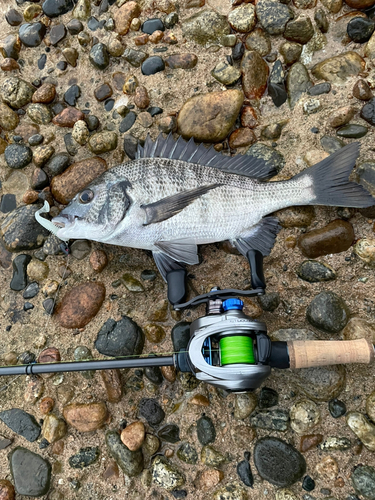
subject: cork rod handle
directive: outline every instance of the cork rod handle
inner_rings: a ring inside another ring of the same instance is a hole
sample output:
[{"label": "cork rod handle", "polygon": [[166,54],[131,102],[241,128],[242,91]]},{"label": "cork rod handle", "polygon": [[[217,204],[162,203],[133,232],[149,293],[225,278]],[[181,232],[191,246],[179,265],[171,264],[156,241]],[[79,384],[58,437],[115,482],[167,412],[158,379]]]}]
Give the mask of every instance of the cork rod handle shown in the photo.
[{"label": "cork rod handle", "polygon": [[334,365],[339,364],[359,363],[370,364],[374,359],[374,348],[372,344],[365,339],[347,341],[291,341],[287,342],[290,362],[290,368],[303,368]]}]

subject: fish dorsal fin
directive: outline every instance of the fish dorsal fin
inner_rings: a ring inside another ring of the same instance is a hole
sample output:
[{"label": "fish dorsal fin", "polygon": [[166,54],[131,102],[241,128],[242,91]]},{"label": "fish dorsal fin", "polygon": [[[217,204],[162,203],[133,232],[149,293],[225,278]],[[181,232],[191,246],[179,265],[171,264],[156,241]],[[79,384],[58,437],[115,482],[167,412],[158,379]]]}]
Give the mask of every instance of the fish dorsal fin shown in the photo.
[{"label": "fish dorsal fin", "polygon": [[148,225],[164,221],[177,214],[197,199],[211,190],[220,186],[220,184],[213,184],[211,185],[203,186],[178,193],[161,199],[156,202],[146,205],[142,205],[141,207],[145,212],[145,220],[144,225]]},{"label": "fish dorsal fin", "polygon": [[264,181],[269,179],[277,174],[277,170],[269,165],[265,160],[245,155],[239,155],[232,157],[223,155],[215,150],[213,146],[206,148],[202,143],[197,145],[192,138],[187,142],[180,136],[176,141],[173,137],[171,132],[165,139],[161,133],[154,142],[148,134],[143,147],[138,145],[136,158],[162,158],[179,160],[201,165],[213,167],[226,172],[249,177]]}]

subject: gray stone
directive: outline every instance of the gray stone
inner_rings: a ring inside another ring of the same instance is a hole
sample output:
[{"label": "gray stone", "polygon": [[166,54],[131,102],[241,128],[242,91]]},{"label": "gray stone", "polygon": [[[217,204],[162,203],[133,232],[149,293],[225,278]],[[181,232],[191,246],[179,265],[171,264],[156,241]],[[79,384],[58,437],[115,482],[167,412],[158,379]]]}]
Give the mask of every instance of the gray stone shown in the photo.
[{"label": "gray stone", "polygon": [[342,148],[345,144],[342,140],[338,139],[338,138],[325,135],[321,137],[320,142],[321,145],[325,152],[329,154],[332,154]]},{"label": "gray stone", "polygon": [[204,446],[214,442],[216,438],[216,433],[214,425],[210,417],[203,415],[197,422],[197,434],[199,442]]},{"label": "gray stone", "polygon": [[310,324],[322,331],[327,332],[332,334],[340,332],[345,326],[349,320],[350,312],[343,299],[333,292],[325,291],[316,296],[309,305],[306,311],[306,318]]},{"label": "gray stone", "polygon": [[150,425],[154,426],[160,424],[165,417],[165,413],[161,407],[155,399],[143,398],[139,404],[139,412],[140,416],[144,418]]},{"label": "gray stone", "polygon": [[312,260],[308,260],[302,262],[298,267],[296,271],[297,275],[303,280],[311,283],[327,281],[334,280],[336,277],[336,272],[332,268],[325,264],[317,261]]},{"label": "gray stone", "polygon": [[142,471],[144,466],[144,461],[141,449],[134,451],[129,450],[122,442],[118,433],[114,431],[108,431],[105,437],[107,446],[110,454],[116,461],[119,466],[125,474],[131,477],[139,475]]},{"label": "gray stone", "polygon": [[254,450],[254,462],[260,476],[272,484],[282,487],[286,487],[290,486],[302,478],[306,471],[306,463],[304,457],[291,445],[280,439],[272,437],[266,437],[257,441]]},{"label": "gray stone", "polygon": [[50,463],[39,455],[21,447],[17,447],[10,453],[9,457],[10,467],[13,478],[15,489],[18,494],[30,497],[39,497],[45,495],[48,491],[50,487],[51,473],[51,467]]},{"label": "gray stone", "polygon": [[358,124],[348,124],[339,128],[336,133],[339,137],[350,138],[360,138],[365,136],[368,132],[368,127]]},{"label": "gray stone", "polygon": [[29,441],[33,442],[37,440],[41,432],[41,428],[35,419],[34,416],[20,409],[14,408],[9,410],[6,410],[0,413],[0,418],[9,428]]},{"label": "gray stone", "polygon": [[290,107],[293,109],[296,104],[299,100],[302,95],[313,85],[311,81],[307,70],[305,66],[299,62],[295,62],[291,67],[288,73],[287,78],[287,89],[289,100]]},{"label": "gray stone", "polygon": [[127,356],[135,354],[138,355],[142,353],[145,339],[144,334],[140,327],[132,320],[125,316],[117,322],[112,319],[107,320],[99,332],[95,344],[96,349],[103,355],[116,357]]},{"label": "gray stone", "polygon": [[91,48],[89,55],[89,59],[93,66],[99,70],[103,70],[107,68],[109,64],[109,60],[110,60],[108,51],[106,46],[102,43],[97,43]]},{"label": "gray stone", "polygon": [[15,77],[11,77],[4,80],[0,90],[0,96],[4,102],[8,104],[13,108],[18,109],[31,102],[32,96],[36,89],[29,84],[25,81],[19,78]]},{"label": "gray stone", "polygon": [[198,455],[196,450],[193,446],[188,443],[184,443],[178,448],[177,453],[177,455],[179,459],[186,463],[191,465],[195,465],[197,463],[198,459]]},{"label": "gray stone", "polygon": [[358,165],[355,171],[356,178],[355,180],[360,184],[374,196],[375,196],[375,161],[371,160],[362,162]]},{"label": "gray stone", "polygon": [[21,169],[27,166],[32,160],[32,150],[27,146],[23,144],[14,143],[7,146],[4,153],[6,163],[10,168],[17,169]]},{"label": "gray stone", "polygon": [[273,0],[259,0],[256,5],[256,15],[262,27],[271,35],[279,35],[283,33],[287,22],[294,17],[293,13],[290,8],[286,5]]},{"label": "gray stone", "polygon": [[175,490],[181,486],[185,483],[185,477],[178,469],[175,465],[168,461],[164,456],[158,456],[153,459],[151,469],[152,476],[152,480],[154,484],[169,491]]},{"label": "gray stone", "polygon": [[366,465],[360,465],[356,467],[351,476],[352,484],[355,489],[357,494],[362,495],[369,500],[375,500],[375,470],[372,466]]},{"label": "gray stone", "polygon": [[285,160],[282,154],[275,149],[259,142],[252,144],[245,154],[255,159],[259,158],[266,162],[267,166],[270,168],[274,168],[279,173],[285,165]]},{"label": "gray stone", "polygon": [[310,399],[316,402],[327,401],[337,397],[342,391],[345,385],[346,379],[346,371],[344,365],[335,365],[333,366],[321,367],[305,368],[297,370],[293,373],[294,376],[293,381],[298,389]]},{"label": "gray stone", "polygon": [[264,311],[273,312],[279,306],[280,302],[280,297],[278,292],[273,292],[260,296],[257,298],[258,302]]},{"label": "gray stone", "polygon": [[285,410],[281,409],[274,409],[272,410],[263,410],[254,412],[250,417],[250,422],[251,426],[256,427],[263,429],[272,430],[283,432],[288,431],[289,417],[289,412]]},{"label": "gray stone", "polygon": [[183,35],[188,39],[202,45],[206,45],[210,43],[220,44],[223,36],[230,34],[230,27],[225,16],[221,15],[215,11],[210,9],[206,9],[195,14],[189,18],[182,22],[182,27]]}]

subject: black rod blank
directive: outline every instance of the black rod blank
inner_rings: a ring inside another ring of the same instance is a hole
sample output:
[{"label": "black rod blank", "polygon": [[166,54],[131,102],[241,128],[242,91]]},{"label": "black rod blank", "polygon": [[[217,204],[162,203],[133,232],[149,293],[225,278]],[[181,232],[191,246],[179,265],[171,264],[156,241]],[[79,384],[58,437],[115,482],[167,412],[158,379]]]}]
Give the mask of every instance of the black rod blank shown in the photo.
[{"label": "black rod blank", "polygon": [[66,372],[93,370],[105,370],[114,369],[137,368],[163,366],[175,366],[174,356],[152,356],[148,357],[140,357],[129,359],[113,358],[115,359],[88,361],[66,362],[55,363],[19,365],[7,366],[0,367],[0,376],[25,375],[49,373]]}]

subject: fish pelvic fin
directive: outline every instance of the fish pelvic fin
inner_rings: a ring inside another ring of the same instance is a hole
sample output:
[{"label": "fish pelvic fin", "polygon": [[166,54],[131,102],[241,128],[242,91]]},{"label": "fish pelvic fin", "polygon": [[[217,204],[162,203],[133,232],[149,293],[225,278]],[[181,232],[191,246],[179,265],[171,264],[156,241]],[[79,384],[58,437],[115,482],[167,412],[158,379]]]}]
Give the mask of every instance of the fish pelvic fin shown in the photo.
[{"label": "fish pelvic fin", "polygon": [[307,203],[315,205],[337,206],[359,208],[363,208],[375,205],[375,199],[369,194],[367,190],[360,185],[348,180],[350,174],[355,165],[359,152],[360,145],[357,141],[340,149],[325,159],[293,177],[292,181],[301,181],[312,190],[312,199]]},{"label": "fish pelvic fin", "polygon": [[246,256],[249,250],[257,250],[261,252],[263,256],[268,256],[270,253],[274,245],[276,237],[281,228],[277,218],[272,216],[263,218],[260,222],[243,233],[233,240],[231,242],[239,251],[242,255]]}]

